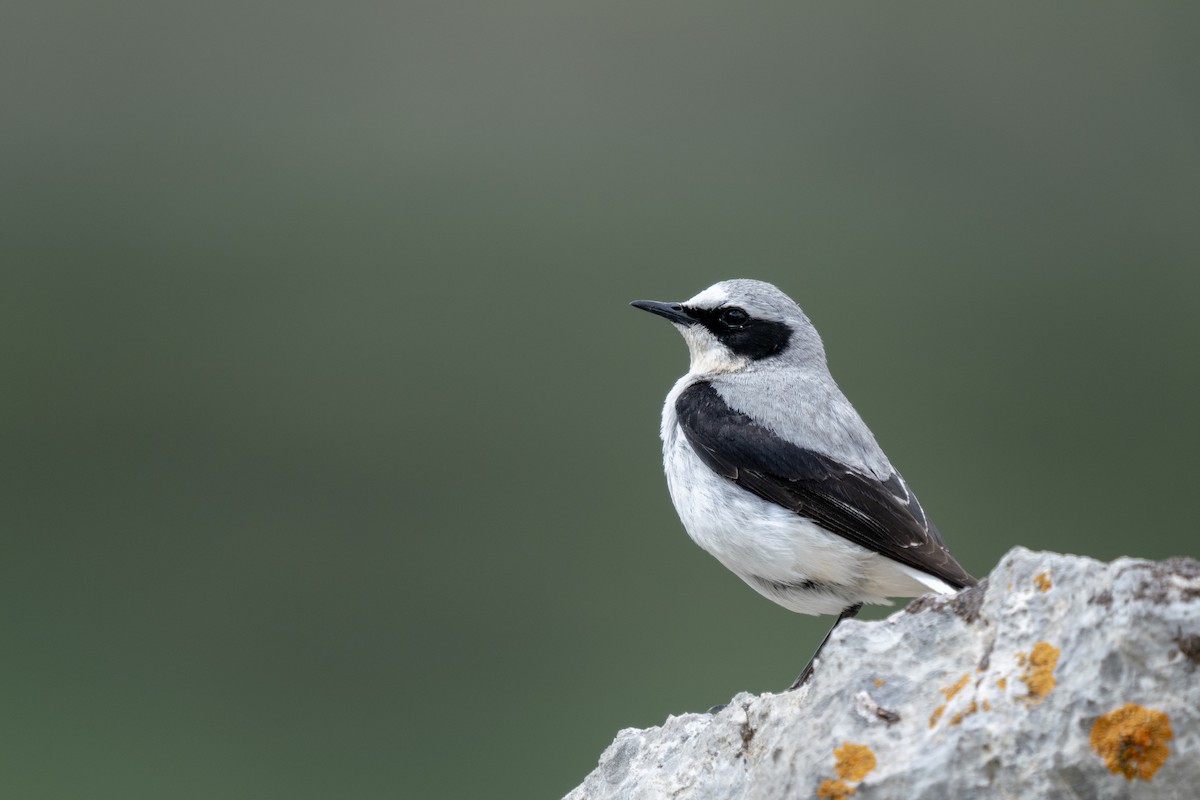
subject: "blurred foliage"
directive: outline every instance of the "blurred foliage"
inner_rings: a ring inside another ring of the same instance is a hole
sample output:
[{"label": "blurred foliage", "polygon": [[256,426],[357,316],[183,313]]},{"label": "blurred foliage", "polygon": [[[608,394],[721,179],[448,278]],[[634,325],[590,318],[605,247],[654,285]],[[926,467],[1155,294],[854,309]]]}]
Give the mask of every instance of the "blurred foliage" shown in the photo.
[{"label": "blurred foliage", "polygon": [[777,283],[801,302],[825,337],[834,373],[968,568],[981,576],[1014,544],[1111,558],[1196,553],[1191,505],[1200,382],[1200,116],[1196,5],[1179,3],[964,6],[483,3],[21,3],[7,10],[3,35],[0,342],[6,551],[1,795],[35,798],[549,797],[579,782],[617,730],[789,683],[831,620],[793,616],[758,597],[687,540],[668,502],[655,439],[662,398],[687,361],[670,327],[626,307],[631,298],[683,299],[721,277],[756,277]]}]

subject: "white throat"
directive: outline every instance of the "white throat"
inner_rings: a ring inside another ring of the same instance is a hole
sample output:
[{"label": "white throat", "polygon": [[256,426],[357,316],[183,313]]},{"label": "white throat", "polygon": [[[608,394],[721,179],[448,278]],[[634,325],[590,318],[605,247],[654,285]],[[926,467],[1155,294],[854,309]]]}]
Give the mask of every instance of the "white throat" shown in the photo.
[{"label": "white throat", "polygon": [[685,326],[677,325],[688,346],[690,354],[690,373],[697,375],[734,372],[744,368],[750,364],[750,358],[732,352],[718,341],[708,330],[699,325]]}]

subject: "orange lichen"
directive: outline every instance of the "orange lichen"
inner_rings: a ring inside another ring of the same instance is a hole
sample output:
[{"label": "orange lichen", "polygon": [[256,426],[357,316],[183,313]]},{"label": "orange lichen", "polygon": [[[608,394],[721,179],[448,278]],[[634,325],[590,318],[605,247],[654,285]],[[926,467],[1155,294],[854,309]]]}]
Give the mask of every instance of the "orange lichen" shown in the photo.
[{"label": "orange lichen", "polygon": [[1033,577],[1033,582],[1041,592],[1047,592],[1052,586],[1048,571],[1042,571]]},{"label": "orange lichen", "polygon": [[990,702],[987,699],[983,699],[981,705],[982,710],[986,712],[990,712],[991,708]]},{"label": "orange lichen", "polygon": [[996,680],[996,684],[997,688],[1001,689],[1005,689],[1007,684],[1007,679],[1003,675]]},{"label": "orange lichen", "polygon": [[[961,677],[948,686],[942,686],[939,691],[946,696],[946,703],[937,706],[929,717],[929,727],[932,728],[946,711],[946,704],[954,699],[955,694],[958,694],[971,678],[971,673],[962,673]],[[959,722],[963,721],[960,715]]]},{"label": "orange lichen", "polygon": [[881,678],[876,677],[873,682],[875,686],[878,687],[883,685],[885,681]]},{"label": "orange lichen", "polygon": [[825,779],[818,787],[816,791],[816,797],[820,800],[844,800],[854,793],[855,789],[841,780]]},{"label": "orange lichen", "polygon": [[1110,772],[1123,774],[1128,781],[1136,776],[1148,782],[1168,756],[1167,740],[1173,738],[1168,716],[1160,711],[1128,703],[1097,718],[1090,732],[1090,745],[1104,760]]},{"label": "orange lichen", "polygon": [[[966,685],[969,679],[969,673],[964,673],[959,679],[949,686],[943,687],[940,690],[948,702]],[[929,722],[929,728],[934,727],[946,709],[946,704],[944,703],[936,707],[931,714]]]},{"label": "orange lichen", "polygon": [[876,759],[871,749],[865,745],[846,742],[839,748],[835,748],[833,752],[836,759],[834,770],[841,780],[859,781],[876,766]]},{"label": "orange lichen", "polygon": [[969,673],[964,673],[955,683],[950,686],[941,688],[941,691],[944,695],[947,701],[951,700],[966,684],[969,679]]},{"label": "orange lichen", "polygon": [[822,800],[844,800],[854,793],[855,787],[846,782],[858,782],[876,766],[876,757],[868,746],[845,741],[840,747],[834,748],[835,764],[834,769],[839,779],[824,779],[816,790],[816,797]]},{"label": "orange lichen", "polygon": [[948,721],[948,725],[959,725],[965,717],[976,712],[978,708],[976,701],[972,700],[968,706],[953,715]]},{"label": "orange lichen", "polygon": [[1024,653],[1018,653],[1018,663],[1027,666],[1020,678],[1029,687],[1026,702],[1031,705],[1041,702],[1054,687],[1056,682],[1053,673],[1059,654],[1059,650],[1046,642],[1036,642],[1027,658]]}]

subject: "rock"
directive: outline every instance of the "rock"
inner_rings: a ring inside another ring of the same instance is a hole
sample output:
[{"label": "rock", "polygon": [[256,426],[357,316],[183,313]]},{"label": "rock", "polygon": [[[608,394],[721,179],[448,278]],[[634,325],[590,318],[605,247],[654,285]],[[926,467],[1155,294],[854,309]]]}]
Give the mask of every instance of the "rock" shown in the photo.
[{"label": "rock", "polygon": [[847,621],[838,628],[808,685],[792,693],[737,696],[720,713],[672,716],[659,728],[621,730],[582,784],[566,796],[568,800],[679,798],[859,798],[906,800],[958,798],[1200,798],[1200,563],[1183,557],[1157,562],[1122,558],[1108,565],[1086,558],[1016,549],[1006,556],[984,584],[949,598],[922,597],[882,622]]}]

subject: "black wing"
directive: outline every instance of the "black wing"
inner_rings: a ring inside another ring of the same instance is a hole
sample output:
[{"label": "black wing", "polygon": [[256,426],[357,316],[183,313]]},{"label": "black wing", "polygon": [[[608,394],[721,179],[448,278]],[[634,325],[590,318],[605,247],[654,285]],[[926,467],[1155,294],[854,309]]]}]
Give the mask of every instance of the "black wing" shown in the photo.
[{"label": "black wing", "polygon": [[929,522],[916,499],[896,473],[885,483],[863,474],[831,458],[788,442],[729,406],[709,382],[700,381],[682,392],[676,402],[677,419],[690,444],[707,466],[757,496],[791,510],[865,548],[939,578],[957,589],[977,584],[950,554],[933,524]]}]

